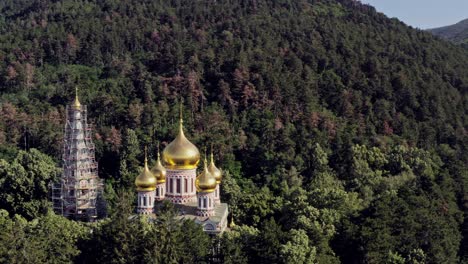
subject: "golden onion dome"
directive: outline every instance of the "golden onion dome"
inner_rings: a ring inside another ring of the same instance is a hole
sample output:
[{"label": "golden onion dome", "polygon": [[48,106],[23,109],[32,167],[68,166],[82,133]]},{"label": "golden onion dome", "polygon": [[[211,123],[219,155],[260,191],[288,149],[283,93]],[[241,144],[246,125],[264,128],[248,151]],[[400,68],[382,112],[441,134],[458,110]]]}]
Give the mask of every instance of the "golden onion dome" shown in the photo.
[{"label": "golden onion dome", "polygon": [[205,158],[204,164],[204,168],[202,172],[196,179],[195,184],[198,192],[214,192],[216,188],[217,183],[215,177],[209,172],[206,159]]},{"label": "golden onion dome", "polygon": [[213,153],[211,153],[211,161],[209,166],[208,167],[209,172],[215,177],[217,184],[220,184],[221,182],[222,177],[222,173],[220,169],[219,169],[215,166],[213,157]]},{"label": "golden onion dome", "polygon": [[81,108],[81,104],[78,97],[78,90],[79,89],[75,88],[75,99],[72,105],[73,108],[75,109],[79,109]]},{"label": "golden onion dome", "polygon": [[151,169],[151,173],[156,177],[158,185],[160,183],[165,183],[166,181],[166,170],[162,164],[160,159],[160,155],[158,150],[156,165]]},{"label": "golden onion dome", "polygon": [[137,188],[137,191],[154,191],[156,188],[157,181],[156,177],[152,174],[148,167],[147,163],[146,150],[145,152],[145,160],[144,169],[142,173],[138,176],[137,176],[135,180],[135,184]]},{"label": "golden onion dome", "polygon": [[176,138],[167,146],[165,148],[163,152],[163,161],[167,168],[174,169],[195,169],[199,162],[200,158],[200,154],[198,148],[185,137],[183,130],[183,121],[181,117],[179,128],[179,132]]}]

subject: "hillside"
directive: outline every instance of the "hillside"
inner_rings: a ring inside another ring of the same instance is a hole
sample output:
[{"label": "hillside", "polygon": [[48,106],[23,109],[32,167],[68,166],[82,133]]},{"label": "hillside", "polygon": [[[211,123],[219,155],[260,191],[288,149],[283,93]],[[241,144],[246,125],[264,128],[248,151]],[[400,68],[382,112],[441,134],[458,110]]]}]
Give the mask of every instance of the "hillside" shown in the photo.
[{"label": "hillside", "polygon": [[456,43],[468,43],[468,19],[465,19],[453,25],[441,27],[439,28],[429,29],[428,31],[435,35],[448,40],[452,41]]},{"label": "hillside", "polygon": [[[134,263],[153,256],[149,252],[181,254],[180,259],[171,254],[171,261],[182,262],[192,253],[189,243],[174,246],[173,241],[185,241],[182,237],[145,244],[134,242],[152,237],[135,231],[118,210],[124,210],[122,191],[134,192],[133,182],[142,165],[144,145],[154,154],[158,141],[163,147],[174,137],[179,102],[183,99],[187,135],[197,146],[208,147],[213,144],[215,155],[225,174],[221,195],[230,205],[239,228],[222,239],[222,259],[227,263],[303,263],[307,260],[323,263],[381,263],[390,259],[396,263],[415,261],[431,263],[452,263],[468,258],[468,181],[467,177],[468,75],[468,51],[376,12],[374,8],[352,0],[234,0],[200,1],[108,0],[98,1],[72,0],[56,1],[6,0],[0,2],[0,192],[0,209],[7,209],[11,218],[0,213],[0,225],[16,221],[12,214],[18,214],[30,221],[46,216],[46,184],[53,166],[59,166],[65,104],[71,101],[78,86],[82,103],[88,105],[90,119],[95,128],[95,139],[100,176],[106,180],[106,196],[111,207],[111,219],[74,244],[71,255],[79,259],[97,255],[103,263],[126,256],[134,256]],[[43,171],[31,165],[29,155],[47,163]],[[151,230],[160,235],[162,222]],[[177,249],[162,252],[157,250],[171,246]],[[40,154],[21,151],[36,148]],[[11,251],[0,249],[0,258]],[[95,247],[83,248],[83,240]],[[54,159],[44,159],[42,152]],[[0,236],[0,241],[14,236]]]}]

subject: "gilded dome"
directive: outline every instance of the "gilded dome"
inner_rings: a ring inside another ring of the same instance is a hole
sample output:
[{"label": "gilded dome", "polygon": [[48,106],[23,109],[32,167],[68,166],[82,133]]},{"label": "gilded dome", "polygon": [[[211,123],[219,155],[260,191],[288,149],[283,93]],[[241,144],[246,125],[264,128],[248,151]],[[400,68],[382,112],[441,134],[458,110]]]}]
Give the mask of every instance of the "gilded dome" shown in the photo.
[{"label": "gilded dome", "polygon": [[211,153],[211,161],[209,166],[208,167],[209,172],[215,177],[217,184],[220,184],[221,182],[222,177],[222,173],[220,169],[219,169],[215,166],[213,157],[213,153]]},{"label": "gilded dome", "polygon": [[137,191],[154,191],[156,188],[157,180],[155,176],[151,173],[148,167],[147,162],[146,153],[145,156],[145,163],[143,172],[138,176],[137,176],[135,180],[135,184],[137,188]]},{"label": "gilded dome", "polygon": [[167,146],[165,148],[163,152],[163,161],[167,168],[174,169],[195,169],[199,162],[200,158],[200,154],[198,148],[185,137],[183,130],[183,122],[180,118],[179,132],[176,138]]},{"label": "gilded dome", "polygon": [[196,179],[195,184],[198,192],[214,192],[217,184],[216,181],[215,177],[209,172],[206,159],[205,158],[204,167],[204,168],[202,172]]},{"label": "gilded dome", "polygon": [[166,181],[166,170],[162,164],[160,159],[160,155],[158,151],[156,165],[151,169],[151,173],[156,177],[158,185],[160,183],[165,183]]}]

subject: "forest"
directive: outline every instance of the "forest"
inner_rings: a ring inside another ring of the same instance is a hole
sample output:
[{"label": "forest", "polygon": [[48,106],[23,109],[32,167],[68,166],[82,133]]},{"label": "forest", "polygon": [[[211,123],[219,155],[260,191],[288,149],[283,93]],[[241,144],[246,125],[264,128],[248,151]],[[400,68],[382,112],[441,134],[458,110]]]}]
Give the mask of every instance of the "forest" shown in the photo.
[{"label": "forest", "polygon": [[[1,0],[0,9],[0,263],[236,263],[468,263],[468,94],[468,50],[381,14],[372,7],[353,0],[26,0]],[[228,204],[236,226],[218,238],[209,238],[194,222],[177,220],[175,209],[167,203],[154,222],[135,216],[135,178],[142,170],[145,145],[154,164],[158,142],[164,148],[176,135],[179,103],[183,104],[186,136],[201,149],[212,144],[218,167],[224,171],[220,198]],[[88,106],[88,117],[93,127],[100,178],[104,179],[108,217],[95,223],[75,222],[52,213],[47,184],[60,177],[65,108],[74,98],[75,88],[79,90],[81,103]],[[219,245],[219,252],[212,252],[213,245]]]},{"label": "forest", "polygon": [[430,29],[428,31],[435,35],[447,40],[449,40],[455,43],[459,44],[463,46],[468,47],[468,19],[465,19],[453,25]]}]

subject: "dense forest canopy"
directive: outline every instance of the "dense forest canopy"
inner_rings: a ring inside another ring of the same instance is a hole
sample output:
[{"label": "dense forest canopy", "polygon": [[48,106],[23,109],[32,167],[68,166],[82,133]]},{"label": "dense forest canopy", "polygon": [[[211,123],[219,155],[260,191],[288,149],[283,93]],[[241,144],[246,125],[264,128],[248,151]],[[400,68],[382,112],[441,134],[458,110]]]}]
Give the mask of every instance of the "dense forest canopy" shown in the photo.
[{"label": "dense forest canopy", "polygon": [[437,28],[429,29],[429,31],[433,34],[442,38],[445,39],[449,40],[455,43],[468,45],[468,19],[465,19],[455,24],[447,26]]},{"label": "dense forest canopy", "polygon": [[[194,224],[173,219],[174,211],[169,207],[156,222],[130,220],[133,206],[134,179],[141,169],[144,145],[148,145],[153,161],[158,141],[163,147],[172,140],[176,131],[178,103],[183,102],[187,136],[202,149],[213,144],[216,158],[224,173],[221,198],[229,204],[237,226],[220,238],[221,252],[218,257],[225,263],[451,263],[468,261],[468,160],[467,155],[468,51],[376,12],[374,8],[352,0],[219,0],[215,1],[85,0],[5,0],[0,2],[0,210],[0,261],[26,262],[31,258],[44,263],[54,256],[53,262],[85,261],[97,251],[101,262],[132,263],[207,262],[210,258],[210,240]],[[72,223],[47,211],[47,183],[59,173],[65,111],[64,107],[74,96],[75,87],[79,87],[80,101],[88,106],[90,120],[94,127],[100,178],[105,178],[110,217],[96,225]],[[64,232],[50,233],[56,243],[46,239],[52,225]],[[167,234],[168,225],[174,226],[173,233]],[[41,252],[41,243],[48,249]]]}]

